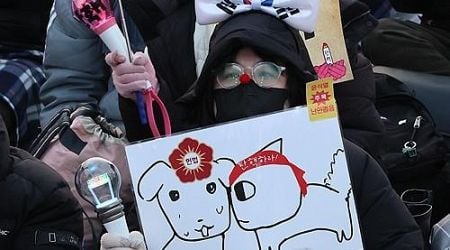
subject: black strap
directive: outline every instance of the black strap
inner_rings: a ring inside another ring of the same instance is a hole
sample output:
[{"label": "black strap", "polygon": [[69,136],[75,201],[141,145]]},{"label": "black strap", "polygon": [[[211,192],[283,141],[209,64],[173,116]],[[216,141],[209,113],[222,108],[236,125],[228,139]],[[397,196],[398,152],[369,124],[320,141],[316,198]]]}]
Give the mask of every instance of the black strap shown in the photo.
[{"label": "black strap", "polygon": [[60,134],[60,142],[68,149],[79,156],[80,153],[86,145],[87,143],[81,140],[74,132],[70,127],[66,127]]},{"label": "black strap", "polygon": [[69,247],[75,249],[81,249],[81,242],[79,237],[73,233],[71,232],[64,231],[44,230],[36,230],[35,233],[35,243],[34,241],[35,246],[51,245]]},{"label": "black strap", "polygon": [[48,123],[42,130],[37,137],[32,143],[28,150],[34,157],[40,158],[53,138],[65,127],[70,125],[70,113],[73,111],[69,108],[65,108],[56,113]]}]

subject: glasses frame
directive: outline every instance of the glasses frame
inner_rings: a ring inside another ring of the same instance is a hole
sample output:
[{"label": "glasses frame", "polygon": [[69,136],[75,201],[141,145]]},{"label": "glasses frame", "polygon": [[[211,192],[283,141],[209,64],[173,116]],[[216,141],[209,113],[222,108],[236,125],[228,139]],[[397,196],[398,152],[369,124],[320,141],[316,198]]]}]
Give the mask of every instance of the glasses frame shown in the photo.
[{"label": "glasses frame", "polygon": [[[274,85],[275,85],[278,80],[283,72],[287,69],[283,66],[280,66],[277,64],[273,62],[267,61],[262,61],[257,63],[251,67],[245,67],[238,63],[234,62],[224,64],[222,68],[219,72],[222,72],[225,67],[230,66],[236,66],[240,68],[240,72],[239,76],[236,80],[235,84],[233,86],[227,87],[224,86],[219,79],[219,74],[216,74],[216,81],[219,86],[220,87],[215,89],[232,89],[240,85],[241,83],[239,79],[241,75],[245,74],[245,69],[251,69],[251,78],[256,85],[262,88],[270,88]],[[256,82],[255,79],[255,74],[254,69],[263,64],[269,64],[273,66],[277,69],[278,73],[276,80],[273,84],[268,86],[263,84],[260,82]]]}]

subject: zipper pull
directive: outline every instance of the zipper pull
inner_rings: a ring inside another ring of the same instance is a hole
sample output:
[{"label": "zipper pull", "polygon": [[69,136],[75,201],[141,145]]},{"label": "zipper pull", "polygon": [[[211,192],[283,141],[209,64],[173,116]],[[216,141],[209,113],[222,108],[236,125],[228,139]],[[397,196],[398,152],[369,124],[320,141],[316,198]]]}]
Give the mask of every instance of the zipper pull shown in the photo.
[{"label": "zipper pull", "polygon": [[419,129],[421,125],[421,120],[422,122],[423,118],[422,116],[417,116],[415,120],[413,125],[413,129],[412,134],[409,141],[405,142],[404,147],[403,145],[402,153],[406,156],[410,158],[418,156],[417,155],[417,151],[416,147],[417,145],[415,141],[414,142],[414,138],[418,129]]},{"label": "zipper pull", "polygon": [[417,116],[416,118],[413,126],[415,129],[420,128],[421,122],[421,120],[424,118],[421,116]]}]

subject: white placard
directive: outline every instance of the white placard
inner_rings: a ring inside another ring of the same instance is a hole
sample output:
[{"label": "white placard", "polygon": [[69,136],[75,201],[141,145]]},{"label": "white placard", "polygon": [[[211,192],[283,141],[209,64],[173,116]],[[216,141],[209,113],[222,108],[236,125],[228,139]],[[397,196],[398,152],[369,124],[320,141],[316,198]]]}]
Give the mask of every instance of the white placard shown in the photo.
[{"label": "white placard", "polygon": [[148,247],[153,250],[162,249],[274,249],[362,249],[361,236],[338,122],[336,118],[310,122],[306,108],[296,108],[290,110],[190,132],[131,145],[126,147],[140,219]]}]

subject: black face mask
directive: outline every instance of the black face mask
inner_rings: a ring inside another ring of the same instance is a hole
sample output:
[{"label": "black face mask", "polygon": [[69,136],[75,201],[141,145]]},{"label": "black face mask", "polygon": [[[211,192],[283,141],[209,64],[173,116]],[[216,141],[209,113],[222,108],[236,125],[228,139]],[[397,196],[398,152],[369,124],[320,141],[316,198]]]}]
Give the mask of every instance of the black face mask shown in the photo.
[{"label": "black face mask", "polygon": [[216,122],[223,122],[275,111],[283,109],[284,104],[288,97],[288,89],[266,88],[268,89],[262,88],[252,82],[245,85],[242,84],[232,89],[215,89],[213,93],[217,111],[216,118]]}]

